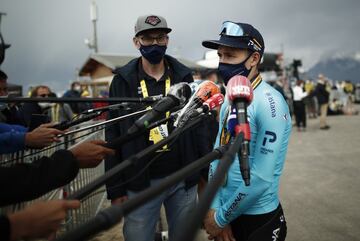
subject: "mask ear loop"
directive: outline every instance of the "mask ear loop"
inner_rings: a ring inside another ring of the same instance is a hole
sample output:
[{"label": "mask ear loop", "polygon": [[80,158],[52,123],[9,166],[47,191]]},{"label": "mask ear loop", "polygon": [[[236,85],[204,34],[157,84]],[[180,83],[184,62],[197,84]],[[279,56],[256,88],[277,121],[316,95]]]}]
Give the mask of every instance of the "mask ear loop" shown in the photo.
[{"label": "mask ear loop", "polygon": [[[246,66],[245,65],[249,58],[253,55],[254,51],[251,51],[247,58],[242,62],[244,65],[246,69]],[[254,66],[253,65],[250,69],[250,73],[251,71]]]}]

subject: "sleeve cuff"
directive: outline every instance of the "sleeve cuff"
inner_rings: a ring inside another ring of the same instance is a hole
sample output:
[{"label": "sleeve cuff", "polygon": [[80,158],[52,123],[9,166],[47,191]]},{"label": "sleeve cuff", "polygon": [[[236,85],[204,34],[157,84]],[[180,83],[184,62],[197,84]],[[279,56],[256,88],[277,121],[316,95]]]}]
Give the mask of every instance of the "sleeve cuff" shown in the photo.
[{"label": "sleeve cuff", "polygon": [[218,216],[218,212],[216,211],[214,214],[214,219],[216,223],[220,228],[224,228],[226,224],[225,222],[225,224],[221,223]]}]

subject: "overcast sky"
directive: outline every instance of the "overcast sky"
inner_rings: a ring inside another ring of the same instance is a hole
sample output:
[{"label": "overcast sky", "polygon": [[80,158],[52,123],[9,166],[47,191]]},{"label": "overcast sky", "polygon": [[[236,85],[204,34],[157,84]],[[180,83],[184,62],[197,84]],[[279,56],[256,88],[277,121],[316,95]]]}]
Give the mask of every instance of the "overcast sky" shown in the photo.
[{"label": "overcast sky", "polygon": [[[306,69],[325,56],[340,53],[360,52],[360,0],[217,0],[184,0],[180,1],[170,0],[135,1],[123,0],[97,0],[98,10],[98,31],[99,53],[139,54],[132,44],[134,24],[138,16],[150,13],[162,15],[167,19],[169,25],[173,30],[170,34],[168,53],[192,60],[198,60],[202,58],[206,49],[201,46],[201,42],[206,39],[217,39],[221,24],[224,20],[228,20],[251,23],[262,33],[265,40],[265,52],[279,52],[283,46],[286,59],[301,58]],[[60,1],[38,0],[0,0],[0,12],[6,12],[8,16],[2,17],[1,30],[6,42],[12,45],[6,52],[6,58],[1,67],[9,76],[9,82],[21,84],[26,88],[30,85],[47,84],[58,91],[66,89],[69,82],[75,78],[77,68],[82,66],[91,52],[84,43],[84,39],[92,36],[92,26],[90,20],[90,6],[91,0],[64,0]]]}]

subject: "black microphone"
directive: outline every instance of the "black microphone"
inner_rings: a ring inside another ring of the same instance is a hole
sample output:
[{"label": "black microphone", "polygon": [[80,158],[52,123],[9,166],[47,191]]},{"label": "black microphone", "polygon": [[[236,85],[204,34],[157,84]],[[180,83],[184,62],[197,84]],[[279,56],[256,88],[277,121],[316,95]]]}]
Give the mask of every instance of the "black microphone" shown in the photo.
[{"label": "black microphone", "polygon": [[88,114],[100,111],[103,112],[107,111],[114,110],[122,108],[126,108],[130,105],[126,103],[119,103],[121,104],[117,104],[105,106],[97,108],[89,109],[82,112],[81,114]]},{"label": "black microphone", "polygon": [[[97,108],[89,109],[82,112],[82,114],[87,114],[95,112],[102,111],[102,112],[114,110],[122,108],[129,108],[132,106],[137,106],[140,104],[128,102],[124,102],[126,103],[121,103],[117,104],[109,105]],[[157,101],[162,99],[163,95],[155,95],[157,96],[152,96],[144,98],[144,100],[148,100]],[[105,99],[104,100],[105,102]]]},{"label": "black microphone", "polygon": [[51,127],[59,130],[65,130],[71,127],[82,123],[93,119],[101,115],[102,113],[102,111],[96,111],[98,112],[91,113],[79,118],[75,120],[68,121],[64,121]]},{"label": "black microphone", "polygon": [[162,115],[174,108],[184,104],[188,101],[191,95],[191,88],[187,83],[183,82],[174,85],[170,88],[169,93],[154,105],[152,109],[144,115],[138,119],[128,131],[129,134],[133,133],[145,128],[155,121],[161,119]]},{"label": "black microphone", "polygon": [[233,105],[236,109],[237,123],[235,127],[235,133],[236,137],[241,131],[244,135],[244,141],[242,142],[239,154],[239,161],[241,174],[246,186],[250,186],[250,171],[248,158],[249,154],[250,128],[247,117],[247,106],[251,103],[253,96],[253,90],[250,81],[245,77],[240,75],[236,75],[230,79],[227,85],[227,91],[229,100]]}]

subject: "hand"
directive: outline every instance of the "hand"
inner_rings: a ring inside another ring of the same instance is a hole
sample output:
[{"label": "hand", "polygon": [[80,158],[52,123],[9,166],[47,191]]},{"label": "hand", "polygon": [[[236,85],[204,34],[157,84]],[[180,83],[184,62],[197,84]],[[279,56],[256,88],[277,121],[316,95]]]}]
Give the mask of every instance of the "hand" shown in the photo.
[{"label": "hand", "polygon": [[214,219],[214,215],[215,211],[214,209],[210,209],[207,214],[205,218],[204,223],[205,229],[208,234],[210,234],[209,238],[213,238],[218,236],[222,230],[216,223]]},{"label": "hand", "polygon": [[63,134],[64,132],[50,127],[54,125],[54,123],[49,123],[47,124],[43,124],[38,127],[32,131],[25,134],[25,145],[29,147],[36,148],[42,148],[50,145],[54,142],[58,142],[60,141],[56,136],[60,134]]},{"label": "hand", "polygon": [[11,228],[11,240],[47,238],[50,235],[57,231],[60,226],[61,222],[65,219],[67,211],[70,209],[75,209],[80,207],[80,202],[77,200],[65,201],[67,200],[55,200],[51,201],[41,201],[34,204],[21,211],[9,215],[9,219]]},{"label": "hand", "polygon": [[[215,236],[215,241],[236,241],[236,240],[233,235],[231,227],[228,225],[226,226],[225,226],[220,234],[216,237]],[[214,239],[214,237],[210,235],[209,235],[208,239],[210,240]]]},{"label": "hand", "polygon": [[95,167],[104,159],[106,155],[114,155],[115,151],[111,149],[107,148],[103,146],[106,142],[101,140],[94,140],[92,141],[88,141],[77,145],[71,149],[70,150],[73,154],[77,160],[80,168],[90,168]]},{"label": "hand", "polygon": [[114,205],[119,205],[123,203],[128,200],[128,196],[124,196],[111,200],[111,204]]}]

